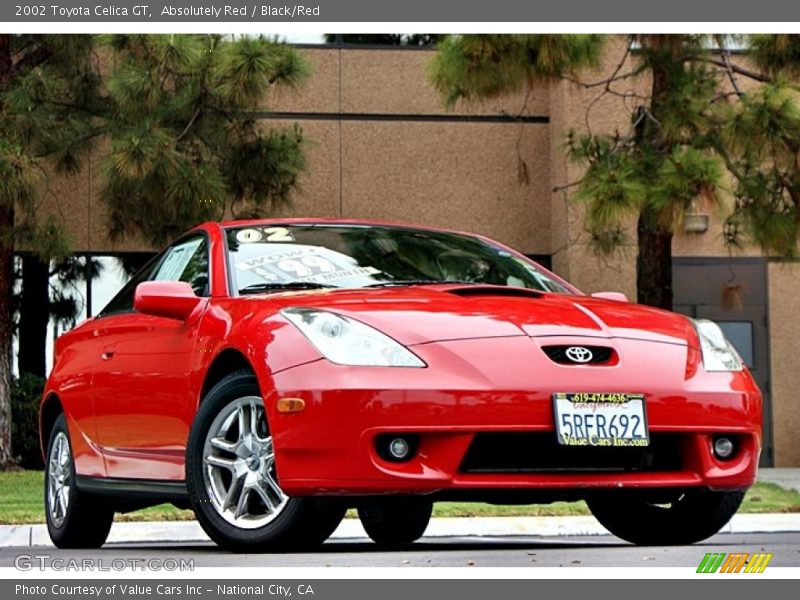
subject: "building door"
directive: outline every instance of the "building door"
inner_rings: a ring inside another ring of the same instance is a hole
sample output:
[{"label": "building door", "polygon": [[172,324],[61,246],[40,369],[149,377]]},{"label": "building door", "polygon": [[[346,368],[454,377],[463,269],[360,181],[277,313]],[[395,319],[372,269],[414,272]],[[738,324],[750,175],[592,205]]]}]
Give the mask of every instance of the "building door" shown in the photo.
[{"label": "building door", "polygon": [[[763,406],[764,438],[760,465],[765,467],[773,464],[772,420],[770,378],[767,264],[764,258],[674,258],[673,265],[674,310],[691,317],[709,319],[718,323],[725,334],[735,347],[752,373],[763,394]],[[729,290],[733,285],[739,292],[723,293],[727,286]],[[740,302],[732,301],[737,297]]]}]

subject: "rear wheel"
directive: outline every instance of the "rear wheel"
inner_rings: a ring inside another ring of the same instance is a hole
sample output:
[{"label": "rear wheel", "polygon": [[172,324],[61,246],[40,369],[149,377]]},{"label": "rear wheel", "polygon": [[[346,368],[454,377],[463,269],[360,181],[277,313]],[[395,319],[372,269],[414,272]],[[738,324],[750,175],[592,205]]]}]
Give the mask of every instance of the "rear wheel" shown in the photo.
[{"label": "rear wheel", "polygon": [[113,521],[113,511],[98,499],[78,489],[75,480],[75,466],[65,417],[62,413],[56,420],[50,433],[45,470],[45,482],[44,489],[46,521],[49,535],[54,545],[60,548],[98,548],[105,543]]},{"label": "rear wheel", "polygon": [[312,499],[290,498],[281,490],[278,479],[273,441],[256,379],[249,371],[240,371],[223,379],[206,396],[195,418],[187,447],[186,472],[187,486],[194,511],[202,527],[217,544],[234,551],[272,551],[303,548],[321,544],[337,527],[344,515],[345,507],[332,504],[322,504]]},{"label": "rear wheel", "polygon": [[409,544],[422,537],[429,523],[432,512],[432,504],[429,500],[422,498],[387,498],[375,503],[362,506],[358,509],[359,518],[368,536],[376,543],[389,546]]},{"label": "rear wheel", "polygon": [[721,530],[737,511],[744,497],[744,491],[720,492],[695,490],[684,492],[668,503],[651,503],[637,497],[623,494],[595,498],[587,501],[590,510],[600,523],[616,536],[638,545],[676,545],[691,544],[708,538]]}]

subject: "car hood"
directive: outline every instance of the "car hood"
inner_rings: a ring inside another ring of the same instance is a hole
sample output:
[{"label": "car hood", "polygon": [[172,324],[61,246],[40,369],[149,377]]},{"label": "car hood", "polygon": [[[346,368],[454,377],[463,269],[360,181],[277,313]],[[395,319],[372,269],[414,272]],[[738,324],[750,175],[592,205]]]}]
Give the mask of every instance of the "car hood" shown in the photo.
[{"label": "car hood", "polygon": [[[578,295],[549,294],[518,288],[476,285],[436,285],[373,289],[303,291],[268,296],[270,302],[277,302],[280,308],[292,306],[324,309],[359,320],[385,333],[405,345],[415,345],[434,341],[517,336],[524,335],[532,337],[560,336],[594,338],[624,338],[685,345],[694,337],[690,321],[682,315],[639,305]],[[249,297],[253,302],[258,297]]]}]

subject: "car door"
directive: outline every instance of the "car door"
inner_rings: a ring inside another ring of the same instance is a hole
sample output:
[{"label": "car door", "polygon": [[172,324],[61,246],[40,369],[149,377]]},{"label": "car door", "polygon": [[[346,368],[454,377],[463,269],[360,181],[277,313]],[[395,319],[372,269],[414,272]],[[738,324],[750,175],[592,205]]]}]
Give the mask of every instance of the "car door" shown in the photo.
[{"label": "car door", "polygon": [[55,348],[57,356],[48,380],[48,387],[57,392],[61,404],[66,408],[67,420],[70,432],[72,450],[78,472],[82,475],[102,477],[105,473],[105,464],[102,454],[98,450],[97,432],[93,401],[92,373],[102,347],[95,319],[89,319],[73,330],[58,338]]},{"label": "car door", "polygon": [[[107,476],[121,478],[182,480],[185,445],[194,410],[194,404],[190,388],[190,379],[196,335],[200,320],[199,316],[188,322],[138,313],[133,310],[133,288],[112,314],[103,317],[101,336],[104,342],[93,379],[98,437],[105,457]],[[190,283],[198,296],[209,296],[209,245],[206,235],[198,232],[170,246],[156,261],[152,271],[139,281],[150,280],[186,281]]]}]

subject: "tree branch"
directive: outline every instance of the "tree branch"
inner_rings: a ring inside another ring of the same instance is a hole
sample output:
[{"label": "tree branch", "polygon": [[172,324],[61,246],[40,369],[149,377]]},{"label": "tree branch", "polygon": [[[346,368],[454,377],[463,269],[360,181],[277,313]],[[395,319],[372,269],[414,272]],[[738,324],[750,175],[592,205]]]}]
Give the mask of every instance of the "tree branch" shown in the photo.
[{"label": "tree branch", "polygon": [[721,93],[714,97],[711,101],[711,105],[721,101],[733,96],[740,97],[744,96],[744,92],[732,91],[730,92]]},{"label": "tree branch", "polygon": [[628,73],[619,76],[619,74],[631,54],[633,41],[631,38],[622,57],[609,78],[590,84],[583,84],[577,81],[575,82],[587,89],[601,85],[605,86],[603,91],[594,98],[587,107],[585,114],[585,122],[587,131],[592,135],[590,119],[590,115],[594,107],[607,93],[621,98],[625,101],[626,107],[628,98],[640,99],[644,101],[648,101],[650,97],[642,96],[634,92],[620,92],[611,88],[612,83],[632,77],[642,72],[645,68],[643,64]]},{"label": "tree branch", "polygon": [[[109,132],[111,129],[110,125],[96,126],[86,133],[71,140],[66,146],[66,148],[72,148],[83,145],[85,142]],[[36,158],[47,158],[52,152],[45,152],[40,154],[35,154]]]},{"label": "tree branch", "polygon": [[714,150],[723,160],[729,172],[738,180],[743,179],[743,174],[734,162],[724,145],[725,144],[718,144],[711,140],[710,145]]},{"label": "tree branch", "polygon": [[553,187],[551,191],[555,193],[567,190],[567,189],[581,185],[583,183],[583,179],[575,181],[562,185]]},{"label": "tree branch", "polygon": [[593,82],[583,82],[576,78],[570,77],[565,79],[584,88],[589,89],[602,86],[609,87],[611,83],[631,78],[637,76],[646,70],[646,65],[642,64],[625,73],[620,75],[620,72],[630,56],[632,49],[632,42],[629,42],[623,55],[610,76],[604,79]]},{"label": "tree branch", "polygon": [[41,46],[37,46],[35,50],[25,53],[25,55],[13,65],[12,72],[12,77],[17,76],[21,71],[34,69],[49,59],[52,56],[51,49]]},{"label": "tree branch", "polygon": [[610,76],[607,78],[593,82],[584,82],[574,77],[565,77],[564,79],[582,87],[586,89],[591,89],[597,87],[604,86],[608,84],[632,78],[637,76],[645,71],[646,67],[640,66],[636,68],[620,75],[618,74]]},{"label": "tree branch", "polygon": [[774,83],[773,79],[765,75],[745,68],[732,63],[729,61],[721,60],[698,55],[689,59],[717,66],[726,70],[730,69],[734,73],[738,74],[763,83]]},{"label": "tree branch", "polygon": [[186,126],[179,136],[177,137],[176,142],[181,141],[188,133],[202,112],[202,107],[199,107],[195,112]]},{"label": "tree branch", "polygon": [[730,60],[730,51],[726,49],[722,53],[723,61],[725,65],[725,69],[732,86],[735,91],[741,98],[744,94],[739,87],[734,73],[732,64]]},{"label": "tree branch", "polygon": [[95,111],[85,105],[80,105],[69,102],[58,101],[54,100],[48,100],[47,103],[53,106],[72,110],[85,113],[91,116],[101,118],[108,118],[105,113]]}]

